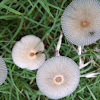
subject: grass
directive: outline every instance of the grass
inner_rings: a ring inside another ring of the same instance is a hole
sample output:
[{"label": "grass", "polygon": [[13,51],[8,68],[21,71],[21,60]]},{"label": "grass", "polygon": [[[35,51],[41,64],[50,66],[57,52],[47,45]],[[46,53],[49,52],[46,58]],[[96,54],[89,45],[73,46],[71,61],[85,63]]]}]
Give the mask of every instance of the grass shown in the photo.
[{"label": "grass", "polygon": [[[39,90],[36,83],[36,72],[38,71],[30,71],[25,69],[21,69],[16,66],[13,62],[11,55],[11,52],[12,48],[16,41],[20,40],[21,37],[30,34],[36,35],[42,39],[45,45],[45,49],[47,54],[47,59],[53,56],[55,51],[55,47],[57,43],[61,30],[61,16],[65,8],[71,1],[72,0],[2,0],[0,4],[0,53],[5,61],[7,66],[8,72],[8,76],[4,84],[0,86],[0,100],[53,100],[44,96]],[[73,94],[62,99],[60,100],[100,100],[100,75],[99,75],[95,78],[88,79],[86,78],[81,78],[80,81],[78,88],[75,90]],[[96,69],[100,68],[100,52],[96,52],[94,49],[95,47],[100,48],[100,41],[97,41],[96,43],[89,46],[85,46],[86,51],[88,52],[83,54],[80,56],[84,56],[86,58],[85,62],[89,60],[91,55],[96,63],[95,66],[91,64],[87,67],[81,70],[81,74],[83,74],[87,72],[90,72]],[[63,41],[61,46],[60,53],[61,55],[70,57],[71,58],[78,64],[78,59],[79,57],[73,48],[74,45],[70,44],[66,39],[67,38],[63,37]]]}]

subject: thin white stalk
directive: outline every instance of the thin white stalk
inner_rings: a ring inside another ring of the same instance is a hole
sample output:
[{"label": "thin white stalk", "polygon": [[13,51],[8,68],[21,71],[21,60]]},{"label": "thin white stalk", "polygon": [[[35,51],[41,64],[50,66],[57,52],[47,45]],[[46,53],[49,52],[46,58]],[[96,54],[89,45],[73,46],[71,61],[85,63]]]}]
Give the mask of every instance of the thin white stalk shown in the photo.
[{"label": "thin white stalk", "polygon": [[81,55],[82,51],[82,47],[80,46],[78,46],[78,55]]},{"label": "thin white stalk", "polygon": [[80,76],[81,77],[91,78],[96,77],[96,75],[100,74],[99,72],[95,73],[96,72],[90,72],[92,73],[88,73]]},{"label": "thin white stalk", "polygon": [[85,64],[84,65],[84,61],[83,61],[81,56],[80,55],[82,54],[82,47],[80,46],[78,46],[78,54],[80,57],[79,58],[79,69],[81,69],[89,65],[92,61],[93,60],[91,60]]},{"label": "thin white stalk", "polygon": [[83,63],[84,63],[82,60],[82,59],[80,55],[82,54],[82,47],[80,46],[78,46],[78,54],[80,57],[79,58],[79,68],[81,69],[83,67]]},{"label": "thin white stalk", "polygon": [[96,72],[99,70],[100,70],[100,68],[97,69],[91,72],[81,75],[79,76],[82,77],[90,78],[97,77],[95,76],[100,74],[100,72]]},{"label": "thin white stalk", "polygon": [[90,61],[84,64],[80,64],[79,70],[80,69],[81,69],[89,65],[92,61],[91,59]]},{"label": "thin white stalk", "polygon": [[56,51],[56,56],[60,56],[59,49],[60,51],[62,39],[63,35],[61,31],[61,33],[57,44]]}]

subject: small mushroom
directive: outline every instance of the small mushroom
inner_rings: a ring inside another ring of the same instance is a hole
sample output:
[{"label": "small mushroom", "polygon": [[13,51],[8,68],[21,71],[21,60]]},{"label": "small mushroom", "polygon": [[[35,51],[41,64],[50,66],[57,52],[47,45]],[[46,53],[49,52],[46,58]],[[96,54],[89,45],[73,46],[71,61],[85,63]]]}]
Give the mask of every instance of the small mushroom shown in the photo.
[{"label": "small mushroom", "polygon": [[59,99],[69,95],[76,89],[79,83],[80,77],[80,72],[78,66],[74,61],[67,57],[61,56],[55,56],[57,57],[53,57],[45,62],[38,70],[36,77],[36,81],[39,88],[42,93],[50,98],[55,99]]},{"label": "small mushroom", "polygon": [[6,79],[7,77],[7,70],[6,65],[4,61],[0,55],[0,85],[2,85]]},{"label": "small mushroom", "polygon": [[100,39],[100,4],[98,0],[73,0],[68,6],[65,10],[61,18],[61,21],[62,29],[64,33],[64,34],[69,41],[74,44],[80,46],[88,45],[93,43]]},{"label": "small mushroom", "polygon": [[43,51],[44,51],[44,45],[42,41],[40,40],[41,39],[33,35],[28,35],[23,37],[22,37],[20,41],[17,42],[14,46],[12,50],[12,57],[15,64],[22,68],[27,68],[25,69],[33,70],[37,69],[42,65],[45,60],[45,55]]}]

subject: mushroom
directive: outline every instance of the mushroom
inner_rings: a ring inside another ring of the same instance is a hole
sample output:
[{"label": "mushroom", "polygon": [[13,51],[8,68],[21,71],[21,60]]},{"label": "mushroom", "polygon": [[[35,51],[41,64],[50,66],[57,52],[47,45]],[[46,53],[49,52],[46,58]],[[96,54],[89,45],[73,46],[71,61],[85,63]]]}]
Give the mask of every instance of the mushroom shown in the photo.
[{"label": "mushroom", "polygon": [[55,99],[59,99],[69,95],[76,89],[79,83],[80,77],[80,73],[79,69],[77,65],[74,61],[67,57],[61,56],[55,56],[57,57],[52,57],[52,58],[46,61],[45,62],[38,70],[37,72],[36,79],[37,84],[41,92],[50,98]]},{"label": "mushroom", "polygon": [[15,64],[21,68],[25,68],[30,70],[34,70],[39,68],[43,63],[45,60],[45,55],[43,51],[44,51],[44,45],[42,41],[40,40],[41,39],[33,35],[28,35],[23,37],[22,36],[21,40],[17,42],[14,46],[12,50],[12,57]]},{"label": "mushroom", "polygon": [[7,77],[7,70],[6,65],[4,61],[0,55],[0,85],[2,85],[6,79]]},{"label": "mushroom", "polygon": [[65,10],[61,18],[61,21],[62,29],[64,33],[64,34],[69,41],[74,44],[80,46],[88,45],[93,43],[100,39],[100,4],[98,0],[73,0],[68,6]]}]

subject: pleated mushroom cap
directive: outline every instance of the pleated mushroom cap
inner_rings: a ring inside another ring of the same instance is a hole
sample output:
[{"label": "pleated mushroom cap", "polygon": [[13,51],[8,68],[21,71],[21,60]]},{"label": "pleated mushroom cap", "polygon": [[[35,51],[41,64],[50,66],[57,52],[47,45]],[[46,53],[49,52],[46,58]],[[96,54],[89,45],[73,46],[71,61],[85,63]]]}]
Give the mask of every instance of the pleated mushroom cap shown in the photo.
[{"label": "pleated mushroom cap", "polygon": [[21,68],[25,68],[30,70],[34,70],[39,68],[43,63],[45,60],[45,54],[41,52],[45,51],[44,50],[44,45],[42,41],[40,40],[41,39],[33,35],[28,35],[23,37],[22,37],[20,41],[17,42],[14,46],[12,50],[12,57],[15,64]]},{"label": "pleated mushroom cap", "polygon": [[4,61],[0,55],[0,85],[2,85],[6,79],[7,77],[7,70],[6,65]]},{"label": "pleated mushroom cap", "polygon": [[65,10],[63,14],[62,13],[61,21],[62,29],[64,33],[64,34],[68,40],[72,43],[76,45],[78,45],[82,46],[91,44],[95,42],[100,39],[100,5],[99,1],[95,0],[73,0],[68,6]]},{"label": "pleated mushroom cap", "polygon": [[55,56],[57,57],[53,57],[45,62],[38,70],[36,77],[36,81],[39,88],[42,93],[50,98],[55,99],[59,99],[69,95],[76,89],[79,83],[80,77],[80,72],[78,66],[74,61],[69,58],[62,56]]}]

